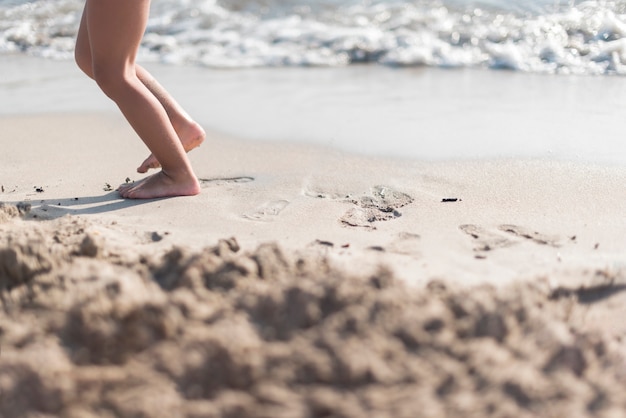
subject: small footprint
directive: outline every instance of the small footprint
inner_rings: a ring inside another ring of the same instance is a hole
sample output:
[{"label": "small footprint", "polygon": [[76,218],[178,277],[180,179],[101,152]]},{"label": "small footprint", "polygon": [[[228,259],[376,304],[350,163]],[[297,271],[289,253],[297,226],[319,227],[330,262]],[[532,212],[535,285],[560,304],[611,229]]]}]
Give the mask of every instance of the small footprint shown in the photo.
[{"label": "small footprint", "polygon": [[288,206],[290,202],[286,200],[278,200],[274,201],[270,201],[263,204],[252,211],[242,215],[243,217],[251,220],[268,222],[273,220]]},{"label": "small footprint", "polygon": [[309,189],[305,188],[302,192],[305,196],[315,198],[322,199],[337,200],[341,200],[350,199],[351,196],[346,194],[327,192]]},{"label": "small footprint", "polygon": [[210,179],[200,178],[198,179],[202,187],[204,188],[212,186],[218,186],[226,184],[239,183],[246,183],[254,181],[254,177],[244,176],[239,177],[221,178],[208,178]]},{"label": "small footprint", "polygon": [[559,239],[558,237],[545,235],[535,231],[520,226],[505,224],[498,227],[502,231],[513,235],[517,237],[524,238],[541,245],[546,245],[554,247],[560,247]]},{"label": "small footprint", "polygon": [[508,247],[516,244],[516,242],[498,234],[489,231],[479,226],[471,224],[459,225],[459,229],[474,239],[477,244],[474,248],[474,251],[481,252],[491,251],[500,248]]},{"label": "small footprint", "polygon": [[371,194],[359,197],[360,198],[348,198],[348,201],[363,208],[374,208],[383,212],[393,212],[394,210],[412,203],[414,199],[410,196],[406,194],[385,186],[375,186],[370,190]]},{"label": "small footprint", "polygon": [[395,210],[389,212],[385,212],[372,208],[366,208],[357,207],[349,209],[340,219],[340,222],[344,225],[354,227],[362,227],[368,229],[377,229],[372,223],[379,221],[387,221],[401,216],[401,213]]},{"label": "small footprint", "polygon": [[419,248],[420,248],[420,235],[414,233],[404,232],[400,232],[396,237],[388,246],[388,251],[394,253],[403,255],[407,255],[417,257],[421,255]]},{"label": "small footprint", "polygon": [[325,199],[350,203],[354,206],[347,211],[339,220],[344,226],[355,227],[359,227],[372,230],[376,229],[374,223],[378,221],[384,221],[394,219],[402,216],[398,209],[411,203],[414,201],[413,197],[393,189],[387,186],[378,185],[371,188],[368,194],[356,197],[346,193],[330,192],[305,188],[302,193],[306,196],[321,199]]},{"label": "small footprint", "polygon": [[355,207],[351,208],[340,218],[340,222],[345,225],[355,227],[361,227],[369,229],[376,229],[373,223],[379,221],[385,221],[397,218],[403,215],[397,210],[413,202],[414,199],[410,196],[386,186],[375,186],[370,190],[370,194],[354,198],[347,198],[346,201],[355,205]]}]

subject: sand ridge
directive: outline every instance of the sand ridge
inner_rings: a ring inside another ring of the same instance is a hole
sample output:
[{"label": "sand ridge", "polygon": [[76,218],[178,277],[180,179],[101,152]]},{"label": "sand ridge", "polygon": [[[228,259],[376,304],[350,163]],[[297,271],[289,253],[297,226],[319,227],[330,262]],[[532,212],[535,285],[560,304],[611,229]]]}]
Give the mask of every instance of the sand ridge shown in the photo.
[{"label": "sand ridge", "polygon": [[[80,216],[67,216],[45,221],[28,220],[28,208],[2,204],[0,208],[0,416],[133,417],[414,417],[469,416],[625,416],[626,365],[616,335],[589,326],[589,310],[624,301],[626,271],[574,271],[568,286],[543,278],[501,286],[463,286],[439,279],[411,288],[383,268],[369,276],[342,271],[318,252],[285,250],[275,243],[265,243],[250,251],[243,251],[234,237],[207,248],[159,247],[163,242],[137,237],[134,244],[116,242],[114,228]],[[420,238],[402,235],[401,241]]]}]

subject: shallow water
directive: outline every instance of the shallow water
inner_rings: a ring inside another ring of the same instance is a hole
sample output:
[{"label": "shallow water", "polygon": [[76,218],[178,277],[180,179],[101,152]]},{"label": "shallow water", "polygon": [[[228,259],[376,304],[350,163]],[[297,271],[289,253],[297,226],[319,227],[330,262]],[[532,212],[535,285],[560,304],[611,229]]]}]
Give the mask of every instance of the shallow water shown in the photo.
[{"label": "shallow water", "polygon": [[[256,141],[281,141],[285,146],[312,143],[351,153],[418,160],[445,160],[511,158],[541,158],[571,161],[626,165],[626,143],[623,139],[623,113],[626,108],[626,85],[617,77],[558,76],[468,69],[452,70],[425,68],[401,69],[369,65],[338,68],[283,68],[224,71],[192,66],[177,66],[148,63],[148,68],[200,123],[209,129]],[[70,62],[15,56],[2,61],[7,75],[0,83],[0,115],[31,113],[104,111],[117,113],[115,106]]]}]

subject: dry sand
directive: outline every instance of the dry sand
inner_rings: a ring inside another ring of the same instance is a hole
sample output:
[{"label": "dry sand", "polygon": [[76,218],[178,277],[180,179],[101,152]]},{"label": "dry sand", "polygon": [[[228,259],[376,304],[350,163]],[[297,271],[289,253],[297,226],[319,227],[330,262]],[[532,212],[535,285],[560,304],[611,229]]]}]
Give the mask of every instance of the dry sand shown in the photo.
[{"label": "dry sand", "polygon": [[2,120],[3,151],[0,160],[0,278],[0,416],[135,417],[259,417],[626,416],[624,352],[626,268],[625,168],[549,161],[506,160],[429,163],[354,156],[318,147],[236,140],[216,134],[190,156],[204,187],[200,196],[142,202],[122,201],[113,190],[118,184],[140,178],[132,172],[146,152],[120,117],[102,113],[11,117]]},{"label": "dry sand", "polygon": [[80,217],[67,216],[43,223],[17,220],[19,209],[11,205],[1,208],[0,270],[3,310],[1,315],[0,408],[1,416],[136,417],[380,417],[507,416],[512,417],[623,416],[625,409],[626,370],[619,337],[601,329],[589,329],[587,318],[597,304],[606,321],[624,309],[610,309],[608,302],[624,304],[625,272],[592,271],[577,277],[586,279],[569,287],[552,285],[545,278],[499,287],[489,285],[458,287],[439,279],[412,289],[384,269],[372,275],[347,274],[336,269],[324,258],[280,249],[276,244],[261,244],[255,251],[242,253],[235,239],[220,241],[216,246],[194,251],[175,247],[160,256],[137,250],[138,244],[111,244],[101,228]]}]

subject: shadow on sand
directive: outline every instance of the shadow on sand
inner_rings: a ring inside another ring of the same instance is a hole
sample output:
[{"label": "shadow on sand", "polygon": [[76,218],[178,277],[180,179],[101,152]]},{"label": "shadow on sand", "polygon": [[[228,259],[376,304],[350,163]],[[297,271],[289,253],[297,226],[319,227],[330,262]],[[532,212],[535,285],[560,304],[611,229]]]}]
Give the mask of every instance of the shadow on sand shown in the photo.
[{"label": "shadow on sand", "polygon": [[97,214],[111,212],[148,203],[164,199],[125,199],[121,197],[117,191],[112,191],[103,195],[95,196],[64,198],[57,198],[37,199],[17,201],[2,201],[5,203],[15,205],[26,209],[29,213],[25,219],[55,219],[69,214],[76,215]]}]

